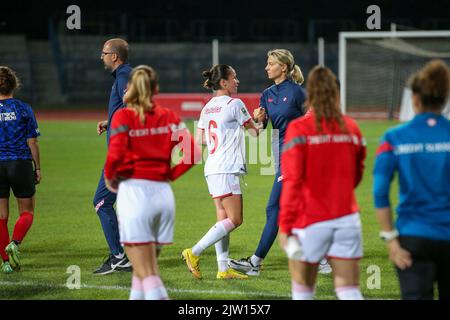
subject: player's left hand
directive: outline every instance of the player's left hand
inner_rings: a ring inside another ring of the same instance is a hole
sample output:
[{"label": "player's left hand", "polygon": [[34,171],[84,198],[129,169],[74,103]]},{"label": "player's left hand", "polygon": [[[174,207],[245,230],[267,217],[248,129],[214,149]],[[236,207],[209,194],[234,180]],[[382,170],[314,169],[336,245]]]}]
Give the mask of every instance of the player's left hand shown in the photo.
[{"label": "player's left hand", "polygon": [[41,175],[41,170],[39,169],[35,169],[34,173],[35,179],[34,179],[35,184],[39,184],[42,178]]},{"label": "player's left hand", "polygon": [[115,179],[110,180],[105,178],[105,184],[107,189],[114,193],[117,193],[118,189],[118,181]]}]

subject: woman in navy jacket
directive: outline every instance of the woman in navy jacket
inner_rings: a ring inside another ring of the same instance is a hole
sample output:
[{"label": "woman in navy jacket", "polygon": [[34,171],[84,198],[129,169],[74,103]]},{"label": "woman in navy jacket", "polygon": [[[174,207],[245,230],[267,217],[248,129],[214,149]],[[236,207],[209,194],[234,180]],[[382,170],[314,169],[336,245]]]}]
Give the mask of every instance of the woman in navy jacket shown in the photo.
[{"label": "woman in navy jacket", "polygon": [[282,177],[280,167],[280,152],[287,127],[290,121],[304,115],[303,105],[306,98],[306,91],[300,86],[304,80],[302,73],[298,65],[295,64],[293,56],[289,50],[283,49],[274,49],[267,52],[267,65],[265,69],[270,80],[274,81],[273,85],[263,91],[260,100],[260,107],[254,111],[254,115],[255,121],[264,123],[264,129],[267,125],[270,118],[273,127],[272,144],[272,150],[275,161],[275,179],[266,209],[266,223],[257,248],[255,252],[252,256],[238,260],[230,260],[229,264],[231,268],[250,275],[259,275],[261,263],[266,256],[272,245],[278,233],[278,222],[279,202],[281,191],[281,185]]}]

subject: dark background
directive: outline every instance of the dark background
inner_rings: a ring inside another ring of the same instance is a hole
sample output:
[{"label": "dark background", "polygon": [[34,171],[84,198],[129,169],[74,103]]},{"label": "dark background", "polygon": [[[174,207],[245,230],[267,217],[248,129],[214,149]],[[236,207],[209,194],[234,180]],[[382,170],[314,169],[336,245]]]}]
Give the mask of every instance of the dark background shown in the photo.
[{"label": "dark background", "polygon": [[396,22],[404,29],[418,29],[429,30],[450,29],[450,1],[428,1],[420,0],[398,1],[367,1],[363,0],[329,1],[322,0],[310,1],[290,1],[286,0],[268,1],[245,0],[215,1],[175,1],[171,0],[157,1],[61,1],[57,3],[49,1],[2,1],[0,13],[0,34],[24,33],[31,39],[47,39],[49,18],[53,18],[56,23],[67,19],[66,8],[73,3],[80,6],[82,13],[83,28],[80,32],[84,34],[127,33],[131,41],[171,42],[176,41],[209,41],[212,37],[224,41],[253,42],[276,41],[314,41],[319,37],[323,37],[327,40],[336,40],[338,31],[349,31],[366,30],[367,9],[369,5],[375,4],[381,7],[382,30],[389,30],[391,22]]}]

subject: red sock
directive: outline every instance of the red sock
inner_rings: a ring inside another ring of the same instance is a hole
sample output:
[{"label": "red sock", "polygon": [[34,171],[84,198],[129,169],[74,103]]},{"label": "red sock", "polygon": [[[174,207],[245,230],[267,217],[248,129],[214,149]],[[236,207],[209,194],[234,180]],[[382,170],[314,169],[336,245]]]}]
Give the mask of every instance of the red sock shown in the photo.
[{"label": "red sock", "polygon": [[29,212],[22,212],[16,223],[14,228],[12,240],[18,241],[21,242],[29,230],[33,222],[33,214]]},{"label": "red sock", "polygon": [[0,254],[4,262],[5,261],[9,260],[9,258],[5,251],[5,247],[9,244],[10,241],[8,227],[7,225],[8,221],[7,219],[0,219]]}]

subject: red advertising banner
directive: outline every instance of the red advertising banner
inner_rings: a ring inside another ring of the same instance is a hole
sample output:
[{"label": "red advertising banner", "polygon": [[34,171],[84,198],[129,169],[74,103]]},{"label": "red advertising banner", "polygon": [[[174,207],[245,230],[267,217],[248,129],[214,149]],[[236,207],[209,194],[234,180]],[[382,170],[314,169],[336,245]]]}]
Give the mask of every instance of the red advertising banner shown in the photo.
[{"label": "red advertising banner", "polygon": [[[180,116],[182,118],[198,119],[203,106],[212,98],[212,94],[205,93],[183,94],[174,93],[172,94],[157,94],[154,98],[155,102],[164,107],[169,108],[177,112]],[[247,107],[248,111],[252,114],[253,110],[259,107],[260,93],[241,93],[232,97],[241,99]]]}]

